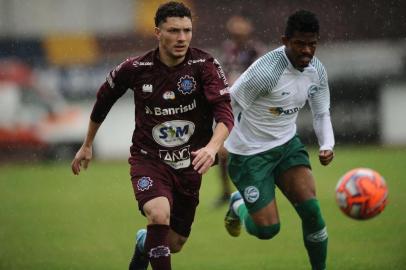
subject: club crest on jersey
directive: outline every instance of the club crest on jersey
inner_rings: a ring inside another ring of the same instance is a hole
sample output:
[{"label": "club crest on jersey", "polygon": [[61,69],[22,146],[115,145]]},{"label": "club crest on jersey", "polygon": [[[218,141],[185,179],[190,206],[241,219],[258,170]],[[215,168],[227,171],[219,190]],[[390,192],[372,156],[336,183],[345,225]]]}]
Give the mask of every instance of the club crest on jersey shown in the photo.
[{"label": "club crest on jersey", "polygon": [[151,178],[143,176],[143,177],[140,178],[137,183],[137,188],[139,191],[143,191],[147,190],[152,186],[153,182]]},{"label": "club crest on jersey", "polygon": [[177,82],[178,89],[182,94],[187,95],[185,94],[190,94],[195,90],[196,86],[196,82],[194,78],[188,75],[185,75],[179,79],[178,84]]},{"label": "club crest on jersey", "polygon": [[245,188],[244,192],[244,196],[247,202],[252,203],[253,203],[258,200],[260,193],[257,187],[253,186],[249,186]]}]

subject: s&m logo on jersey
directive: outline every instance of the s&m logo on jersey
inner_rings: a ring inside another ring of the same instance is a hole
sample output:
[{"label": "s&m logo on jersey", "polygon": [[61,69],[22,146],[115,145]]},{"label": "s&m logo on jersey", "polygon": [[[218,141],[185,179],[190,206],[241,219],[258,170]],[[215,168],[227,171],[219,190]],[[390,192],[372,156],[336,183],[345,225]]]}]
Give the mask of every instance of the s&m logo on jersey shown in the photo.
[{"label": "s&m logo on jersey", "polygon": [[181,145],[187,143],[193,134],[195,130],[195,124],[189,121],[179,120],[172,120],[174,121],[169,121],[156,125],[152,130],[152,134],[155,141],[162,146],[168,147],[172,147]]},{"label": "s&m logo on jersey", "polygon": [[153,182],[151,178],[143,176],[137,182],[137,188],[139,191],[143,191],[147,190],[152,186]]},{"label": "s&m logo on jersey", "polygon": [[179,79],[178,84],[177,82],[178,89],[182,94],[187,95],[185,94],[190,94],[195,90],[196,86],[196,82],[194,78],[188,75],[185,75]]}]

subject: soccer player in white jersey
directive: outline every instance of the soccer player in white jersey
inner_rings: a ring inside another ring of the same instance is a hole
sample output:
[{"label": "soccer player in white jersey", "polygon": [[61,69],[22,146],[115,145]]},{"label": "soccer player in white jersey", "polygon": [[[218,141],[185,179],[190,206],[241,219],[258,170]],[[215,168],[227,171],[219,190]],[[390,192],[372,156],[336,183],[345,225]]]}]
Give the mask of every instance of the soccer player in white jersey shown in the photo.
[{"label": "soccer player in white jersey", "polygon": [[315,192],[315,181],[312,174],[308,154],[296,132],[296,120],[299,112],[308,100],[312,111],[314,129],[320,146],[319,157],[321,165],[328,165],[333,159],[334,136],[329,111],[330,103],[329,90],[326,71],[321,63],[314,55],[319,36],[319,24],[316,15],[308,11],[300,10],[291,15],[288,19],[285,34],[282,38],[283,46],[268,53],[257,60],[241,75],[231,88],[231,96],[235,119],[234,128],[224,144],[229,153],[228,164],[229,174],[238,191],[233,193],[230,198],[230,206],[225,218],[225,226],[230,235],[239,236],[242,224],[248,233],[260,239],[271,239],[280,231],[280,222],[275,197],[275,184],[292,204],[302,221],[303,238],[313,270],[325,269],[328,237],[326,227]]}]

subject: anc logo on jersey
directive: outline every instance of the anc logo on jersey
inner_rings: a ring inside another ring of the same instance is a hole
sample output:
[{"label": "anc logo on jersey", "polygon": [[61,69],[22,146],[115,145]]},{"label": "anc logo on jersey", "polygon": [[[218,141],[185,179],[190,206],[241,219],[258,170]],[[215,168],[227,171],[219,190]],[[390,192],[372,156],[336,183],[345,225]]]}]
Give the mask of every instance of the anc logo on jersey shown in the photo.
[{"label": "anc logo on jersey", "polygon": [[196,86],[196,82],[194,78],[188,75],[184,75],[186,76],[180,78],[177,84],[178,88],[178,89],[182,94],[187,95],[185,94],[190,94],[195,90]]},{"label": "anc logo on jersey", "polygon": [[180,149],[172,150],[167,149],[159,150],[159,155],[162,160],[167,164],[173,168],[176,169],[186,168],[190,166],[191,162],[190,157],[190,145],[187,145],[187,146]]},{"label": "anc logo on jersey", "polygon": [[137,188],[139,191],[143,191],[147,190],[152,186],[153,182],[151,178],[143,176],[143,177],[140,178],[137,183]]}]

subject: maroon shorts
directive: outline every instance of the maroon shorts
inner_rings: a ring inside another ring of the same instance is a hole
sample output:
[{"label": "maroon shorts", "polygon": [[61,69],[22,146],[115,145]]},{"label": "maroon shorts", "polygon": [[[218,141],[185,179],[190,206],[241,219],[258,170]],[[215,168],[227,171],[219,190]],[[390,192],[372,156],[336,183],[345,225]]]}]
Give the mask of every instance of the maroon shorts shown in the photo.
[{"label": "maroon shorts", "polygon": [[188,237],[190,233],[196,210],[199,200],[199,192],[202,176],[195,171],[178,171],[159,161],[143,156],[134,156],[129,159],[131,167],[131,177],[133,189],[137,200],[140,211],[144,214],[142,209],[145,203],[154,198],[163,196],[168,199],[171,207],[170,224],[172,230],[183,236]]}]

